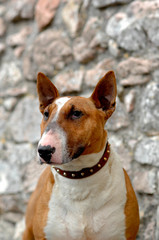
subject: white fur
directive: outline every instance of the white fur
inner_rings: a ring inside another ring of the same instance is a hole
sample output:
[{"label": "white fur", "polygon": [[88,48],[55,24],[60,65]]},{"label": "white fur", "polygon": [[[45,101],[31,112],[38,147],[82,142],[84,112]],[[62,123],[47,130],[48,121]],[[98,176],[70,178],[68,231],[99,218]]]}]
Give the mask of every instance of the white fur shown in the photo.
[{"label": "white fur", "polygon": [[[55,182],[49,204],[49,211],[47,224],[45,228],[46,238],[49,240],[125,240],[125,222],[124,209],[126,201],[126,189],[123,169],[115,153],[111,149],[111,153],[107,164],[102,169],[95,174],[89,177],[83,179],[77,180],[68,179],[61,176],[53,169],[52,170],[55,178]],[[103,153],[104,150],[97,155],[92,155],[93,161],[99,160],[99,155]],[[87,155],[85,161],[91,156]]]},{"label": "white fur", "polygon": [[[56,151],[55,152],[52,156],[51,161],[53,163],[58,163],[58,164],[66,161],[68,153],[67,154],[66,141],[66,135],[62,128],[55,122],[57,122],[60,111],[62,108],[70,99],[69,97],[63,97],[56,100],[55,103],[57,106],[57,111],[54,117],[51,122],[54,123],[56,123],[56,125],[54,125],[54,129],[50,129],[49,132],[47,131],[44,132],[39,142],[38,146],[43,145],[41,146],[45,146],[50,145],[51,147],[55,147]],[[40,158],[43,163],[44,162],[46,162],[42,159],[41,159],[38,153],[39,160]]]},{"label": "white fur", "polygon": [[55,116],[52,121],[55,122],[57,121],[59,114],[59,113],[62,108],[66,103],[67,102],[70,100],[70,97],[62,97],[58,99],[55,101],[55,105],[56,104],[58,108],[56,113]]}]

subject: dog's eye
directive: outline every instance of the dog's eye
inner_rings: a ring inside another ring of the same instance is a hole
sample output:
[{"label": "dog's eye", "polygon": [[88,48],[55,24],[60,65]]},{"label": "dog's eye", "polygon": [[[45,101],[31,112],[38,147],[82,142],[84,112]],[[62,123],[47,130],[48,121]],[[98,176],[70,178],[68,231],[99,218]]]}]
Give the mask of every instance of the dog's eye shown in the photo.
[{"label": "dog's eye", "polygon": [[73,120],[81,118],[83,115],[84,114],[80,111],[76,110],[77,111],[73,111],[71,114],[71,119],[73,119]]},{"label": "dog's eye", "polygon": [[49,116],[49,112],[50,111],[46,110],[43,115],[44,117],[45,122],[47,119],[48,121]]}]

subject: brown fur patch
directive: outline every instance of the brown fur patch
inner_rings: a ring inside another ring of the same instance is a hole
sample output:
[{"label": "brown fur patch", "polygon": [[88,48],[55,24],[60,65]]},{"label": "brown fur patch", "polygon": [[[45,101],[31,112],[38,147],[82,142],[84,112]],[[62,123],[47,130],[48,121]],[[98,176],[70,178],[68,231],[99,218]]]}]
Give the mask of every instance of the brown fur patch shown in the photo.
[{"label": "brown fur patch", "polygon": [[45,240],[44,227],[46,226],[49,208],[49,206],[48,206],[52,191],[54,182],[54,180],[50,167],[47,167],[42,174],[39,179],[37,186],[30,199],[28,204],[26,218],[26,229],[23,235],[23,240],[32,240],[36,239],[41,240]]},{"label": "brown fur patch", "polygon": [[[64,105],[59,114],[58,120],[57,120],[59,125],[64,131],[67,135],[67,143],[68,149],[71,149],[71,157],[76,152],[78,147],[83,146],[85,147],[83,154],[84,155],[91,153],[95,153],[100,152],[103,148],[105,144],[107,135],[106,131],[104,130],[105,120],[105,115],[103,111],[101,110],[97,110],[97,109],[94,104],[90,99],[88,99],[81,97],[73,97]],[[83,113],[82,117],[78,119],[74,120],[73,120],[69,117],[68,117],[72,107],[74,107],[75,110],[80,111]]]},{"label": "brown fur patch", "polygon": [[138,232],[139,226],[139,212],[138,205],[135,193],[131,184],[129,177],[124,169],[125,180],[127,193],[127,201],[125,207],[126,225],[126,233],[125,231],[126,239],[129,240],[135,240]]}]

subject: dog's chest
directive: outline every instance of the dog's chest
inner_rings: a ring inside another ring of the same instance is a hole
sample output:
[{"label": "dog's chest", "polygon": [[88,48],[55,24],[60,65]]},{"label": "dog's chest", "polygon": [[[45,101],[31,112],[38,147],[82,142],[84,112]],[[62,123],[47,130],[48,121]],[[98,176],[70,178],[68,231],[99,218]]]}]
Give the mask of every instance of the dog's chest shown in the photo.
[{"label": "dog's chest", "polygon": [[[116,240],[125,240],[125,221],[124,208],[126,201],[126,191],[125,187],[123,171],[121,169],[118,173],[118,182],[120,182],[120,186],[116,186],[117,182],[113,179],[113,183],[111,182],[106,184],[102,183],[101,189],[97,188],[95,182],[91,184],[83,181],[83,183],[80,182],[72,185],[64,185],[63,180],[59,184],[55,184],[53,190],[51,198],[49,204],[49,211],[47,224],[45,228],[45,232],[47,240]],[[65,179],[69,182],[71,180]]]}]

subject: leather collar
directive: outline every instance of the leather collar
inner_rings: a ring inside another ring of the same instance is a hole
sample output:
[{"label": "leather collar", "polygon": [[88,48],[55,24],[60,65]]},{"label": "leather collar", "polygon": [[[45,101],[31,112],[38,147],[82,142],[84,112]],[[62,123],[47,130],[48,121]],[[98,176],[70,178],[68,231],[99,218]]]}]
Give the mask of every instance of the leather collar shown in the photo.
[{"label": "leather collar", "polygon": [[97,164],[93,166],[90,168],[83,168],[82,170],[78,171],[66,171],[59,169],[61,168],[53,167],[56,171],[57,173],[66,178],[73,179],[81,179],[91,176],[96,173],[102,168],[103,168],[106,163],[107,163],[110,153],[110,146],[108,142],[107,143],[104,153],[102,157]]}]

